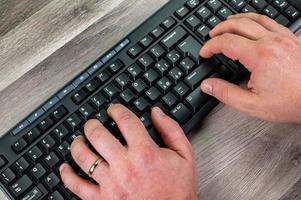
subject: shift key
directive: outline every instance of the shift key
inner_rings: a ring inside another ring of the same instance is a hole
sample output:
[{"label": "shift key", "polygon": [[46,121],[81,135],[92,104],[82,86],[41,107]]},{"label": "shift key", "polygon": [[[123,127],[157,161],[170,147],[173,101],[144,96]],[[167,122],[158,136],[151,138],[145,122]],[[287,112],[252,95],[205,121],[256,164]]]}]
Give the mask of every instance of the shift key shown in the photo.
[{"label": "shift key", "polygon": [[201,64],[185,78],[185,82],[191,89],[195,89],[198,85],[199,87],[200,82],[210,75],[211,74],[212,74],[219,63],[219,62],[214,59],[209,59],[211,60],[207,60]]}]

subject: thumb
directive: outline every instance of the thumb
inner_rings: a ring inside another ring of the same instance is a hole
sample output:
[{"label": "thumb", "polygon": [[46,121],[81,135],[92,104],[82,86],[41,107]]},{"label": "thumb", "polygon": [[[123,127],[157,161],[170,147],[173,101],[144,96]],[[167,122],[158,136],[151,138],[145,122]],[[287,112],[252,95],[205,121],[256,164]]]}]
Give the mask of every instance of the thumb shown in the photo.
[{"label": "thumb", "polygon": [[253,93],[250,91],[245,90],[234,84],[228,82],[224,80],[216,78],[210,78],[208,79],[203,81],[201,85],[201,90],[205,93],[214,97],[225,104],[247,114],[252,115],[252,114],[256,108],[258,100],[257,95]]}]

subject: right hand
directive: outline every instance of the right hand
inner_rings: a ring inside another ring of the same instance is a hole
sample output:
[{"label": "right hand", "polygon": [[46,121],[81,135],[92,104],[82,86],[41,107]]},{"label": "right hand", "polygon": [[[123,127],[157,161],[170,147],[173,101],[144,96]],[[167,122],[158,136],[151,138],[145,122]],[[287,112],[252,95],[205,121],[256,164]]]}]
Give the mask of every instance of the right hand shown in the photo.
[{"label": "right hand", "polygon": [[292,33],[286,28],[265,16],[251,13],[247,14],[240,14],[229,17],[227,21],[221,23],[210,32],[211,39],[205,44],[200,53],[202,57],[208,58],[216,54],[222,53],[233,60],[239,60],[251,73],[247,91],[238,86],[219,79],[210,78],[202,82],[201,89],[206,93],[213,96],[224,103],[238,110],[255,117],[274,122],[290,122],[301,123],[301,41]]}]

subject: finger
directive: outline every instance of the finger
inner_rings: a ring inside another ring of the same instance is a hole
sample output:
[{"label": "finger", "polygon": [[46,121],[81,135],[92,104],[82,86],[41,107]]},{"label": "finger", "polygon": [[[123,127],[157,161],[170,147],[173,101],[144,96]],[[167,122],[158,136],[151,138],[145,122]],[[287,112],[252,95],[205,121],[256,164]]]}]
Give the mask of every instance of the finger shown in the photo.
[{"label": "finger", "polygon": [[61,178],[66,187],[82,199],[86,199],[85,200],[98,198],[100,191],[100,187],[78,176],[68,164],[62,164],[60,168],[60,170]]},{"label": "finger", "polygon": [[[79,137],[75,139],[71,145],[71,154],[75,161],[84,172],[88,175],[89,175],[89,171],[91,167],[100,157],[91,151],[85,142],[83,137]],[[95,170],[92,176],[93,179],[99,182],[102,178],[103,179],[107,178],[109,169],[108,163],[106,162],[102,162]]]},{"label": "finger", "polygon": [[211,57],[215,54],[219,54],[222,53],[226,56],[234,60],[239,60],[249,71],[253,71],[253,66],[257,65],[253,62],[256,62],[256,59],[253,59],[258,57],[256,52],[256,42],[240,36],[229,33],[226,33],[219,36],[213,38],[208,41],[203,47],[200,52],[200,56],[207,58]]},{"label": "finger", "polygon": [[189,142],[182,129],[177,122],[172,119],[166,115],[164,113],[160,108],[156,107],[152,109],[151,115],[153,123],[157,131],[160,133],[163,140],[169,149],[176,151],[179,155],[186,159],[193,159],[193,155],[192,148]]},{"label": "finger", "polygon": [[269,31],[259,24],[252,20],[247,18],[232,18],[228,20],[221,23],[214,28],[210,33],[211,38],[221,35],[225,33],[231,33],[245,37],[252,40],[258,40],[262,38],[271,32]]},{"label": "finger", "polygon": [[274,32],[281,33],[279,34],[294,36],[294,35],[290,30],[268,17],[264,15],[260,15],[255,13],[243,13],[245,14],[240,14],[229,16],[228,19],[247,18],[251,19],[264,27],[268,30]]},{"label": "finger", "polygon": [[258,99],[257,95],[253,93],[250,91],[245,90],[234,84],[228,82],[221,79],[213,78],[209,78],[211,79],[204,80],[201,85],[201,88],[203,92],[208,94],[214,97],[225,104],[230,106],[242,112],[252,115],[256,108],[257,102],[259,102]]},{"label": "finger", "polygon": [[84,131],[85,129],[85,134],[87,138],[91,144],[99,154],[100,155],[107,161],[109,165],[114,162],[121,160],[124,156],[126,152],[126,148],[122,146],[120,142],[97,120],[90,120],[85,124]]},{"label": "finger", "polygon": [[124,106],[119,104],[116,104],[109,107],[108,112],[109,116],[117,123],[118,127],[125,138],[129,147],[143,144],[146,145],[156,145],[149,135],[143,124],[139,118]]}]

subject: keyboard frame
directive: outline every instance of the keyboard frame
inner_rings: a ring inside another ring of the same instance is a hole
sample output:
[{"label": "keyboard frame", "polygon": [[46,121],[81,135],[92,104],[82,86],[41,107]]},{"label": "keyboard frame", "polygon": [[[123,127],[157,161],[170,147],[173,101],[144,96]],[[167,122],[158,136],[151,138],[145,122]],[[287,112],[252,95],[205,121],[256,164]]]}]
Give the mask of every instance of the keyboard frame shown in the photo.
[{"label": "keyboard frame", "polygon": [[[62,123],[69,116],[77,110],[79,106],[86,103],[88,98],[79,105],[77,105],[71,100],[71,96],[78,91],[79,87],[78,87],[59,101],[56,105],[46,112],[36,121],[24,129],[16,136],[12,135],[10,130],[0,138],[0,144],[1,154],[5,155],[8,162],[0,171],[1,173],[15,162],[19,158],[23,156],[33,146],[40,142],[40,138],[42,138],[49,134],[57,125]],[[98,74],[109,66],[114,60],[120,59],[124,62],[125,66],[129,66],[137,61],[139,57],[132,59],[127,54],[128,49],[135,44],[138,38],[139,40],[150,32],[166,18],[172,15],[177,22],[177,25],[167,31],[158,39],[138,55],[142,55],[150,50],[149,49],[157,43],[169,33],[177,26],[181,26],[195,38],[199,42],[202,44],[204,43],[189,29],[183,23],[187,16],[183,20],[178,20],[174,15],[174,11],[184,4],[183,0],[171,0],[151,16],[142,23],[138,25],[134,30],[118,42],[110,49],[98,58],[89,66],[78,75],[80,75],[102,58],[103,55],[107,55],[112,49],[126,38],[130,39],[130,44],[128,45],[108,62],[104,65],[86,80],[78,86],[82,86],[86,84]],[[11,145],[17,140],[34,127],[36,127],[39,122],[47,116],[49,116],[51,112],[63,104],[69,112],[68,114],[42,135],[22,151],[22,153],[18,155],[11,149]],[[205,118],[219,102],[218,100],[211,98],[199,111],[194,114],[192,118],[183,125],[184,132],[187,134],[197,125],[199,121]],[[124,67],[123,69],[113,76],[95,91],[89,96],[92,96],[100,91],[126,69],[128,67]],[[245,78],[247,77],[248,73],[245,69],[241,74],[241,75],[235,78],[232,82],[237,84]],[[9,199],[15,199],[1,182],[0,183],[0,189],[6,194]],[[301,26],[301,16],[298,21],[291,26],[291,30],[297,31]],[[301,0],[294,1],[292,0],[287,1],[301,10]],[[225,0],[219,0],[233,12],[237,13]],[[207,3],[207,0],[205,0],[192,11],[193,12],[203,5]],[[37,107],[38,108],[42,107],[49,99]],[[73,79],[66,85],[70,85],[75,80]],[[26,116],[22,121],[23,121],[30,116]]]}]

